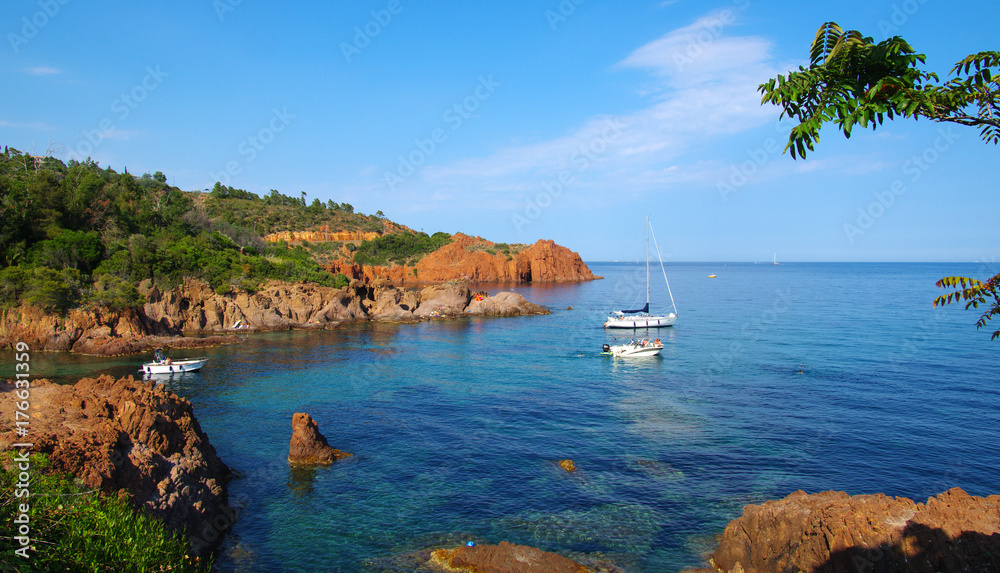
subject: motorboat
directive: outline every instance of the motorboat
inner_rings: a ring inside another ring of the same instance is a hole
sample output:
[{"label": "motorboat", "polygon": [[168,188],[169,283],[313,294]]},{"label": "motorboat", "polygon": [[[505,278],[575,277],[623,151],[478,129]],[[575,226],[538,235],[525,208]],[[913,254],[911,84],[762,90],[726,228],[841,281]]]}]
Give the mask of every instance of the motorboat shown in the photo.
[{"label": "motorboat", "polygon": [[659,355],[664,347],[660,340],[650,341],[647,339],[631,339],[623,344],[613,345],[604,344],[603,349],[603,353],[623,358],[636,357],[649,357]]},{"label": "motorboat", "polygon": [[153,362],[142,364],[142,371],[147,374],[167,374],[193,372],[200,370],[209,359],[203,357],[190,359],[175,360],[165,357],[161,349],[155,349]]}]

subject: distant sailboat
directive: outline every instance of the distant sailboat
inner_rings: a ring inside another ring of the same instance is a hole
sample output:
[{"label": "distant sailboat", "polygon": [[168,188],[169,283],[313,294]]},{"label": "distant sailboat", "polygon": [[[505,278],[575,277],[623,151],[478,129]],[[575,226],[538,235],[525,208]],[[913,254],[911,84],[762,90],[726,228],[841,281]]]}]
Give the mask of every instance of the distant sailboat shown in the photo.
[{"label": "distant sailboat", "polygon": [[776,251],[774,254],[773,265],[779,265],[776,260]]}]

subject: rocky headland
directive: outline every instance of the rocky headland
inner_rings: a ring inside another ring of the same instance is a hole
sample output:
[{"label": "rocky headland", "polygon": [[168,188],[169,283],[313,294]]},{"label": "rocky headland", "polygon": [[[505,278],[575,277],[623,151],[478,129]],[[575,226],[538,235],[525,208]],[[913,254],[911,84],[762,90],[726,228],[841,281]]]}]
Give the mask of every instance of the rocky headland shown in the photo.
[{"label": "rocky headland", "polygon": [[333,328],[346,323],[369,321],[418,321],[433,317],[482,316],[509,316],[550,313],[544,307],[530,303],[516,293],[499,293],[493,296],[475,297],[465,282],[457,281],[431,285],[417,291],[398,288],[384,278],[370,283],[355,280],[347,287],[338,289],[311,284],[272,282],[253,293],[238,289],[220,295],[202,281],[187,280],[173,289],[163,291],[154,286],[142,285],[139,291],[147,298],[143,308],[120,311],[101,309],[74,309],[63,315],[47,313],[37,306],[25,305],[0,312],[0,348],[10,347],[17,342],[26,342],[33,350],[64,351],[95,355],[124,355],[150,351],[157,347],[187,348],[211,346],[239,342],[237,335],[253,331]]},{"label": "rocky headland", "polygon": [[385,279],[396,285],[443,282],[454,280],[488,283],[537,283],[587,281],[603,278],[593,274],[577,253],[550,240],[540,240],[522,250],[505,254],[497,244],[481,238],[457,233],[452,238],[452,242],[425,256],[412,265],[373,266],[357,264],[347,259],[334,260],[325,267],[332,273],[342,273],[349,277],[371,283],[379,279]]},{"label": "rocky headland", "polygon": [[814,494],[797,491],[783,499],[745,507],[742,515],[728,524],[710,561],[713,568],[698,571],[732,573],[781,573],[793,571],[825,573],[868,573],[1000,572],[1000,495],[973,497],[957,487],[920,503],[901,497],[890,497],[883,494],[851,496],[844,492],[831,491]]},{"label": "rocky headland", "polygon": [[[220,460],[194,415],[191,403],[150,382],[135,381],[132,377],[115,380],[107,375],[94,379],[83,379],[71,386],[54,384],[46,380],[32,380],[30,392],[30,433],[28,438],[16,436],[12,423],[0,430],[0,451],[8,450],[16,443],[30,441],[30,453],[48,453],[54,470],[71,473],[87,488],[110,494],[125,492],[137,508],[143,508],[186,536],[195,554],[204,555],[215,549],[236,518],[227,501],[226,483],[230,475],[230,469]],[[16,398],[13,384],[0,382],[0,412],[14,412]]]}]

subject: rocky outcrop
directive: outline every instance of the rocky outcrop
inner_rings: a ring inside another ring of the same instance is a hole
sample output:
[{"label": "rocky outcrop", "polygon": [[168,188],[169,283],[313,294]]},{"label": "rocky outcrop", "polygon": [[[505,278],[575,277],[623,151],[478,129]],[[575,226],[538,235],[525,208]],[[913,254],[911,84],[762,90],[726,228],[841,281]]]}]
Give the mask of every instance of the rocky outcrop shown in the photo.
[{"label": "rocky outcrop", "polygon": [[444,282],[454,280],[491,283],[569,282],[599,279],[589,269],[578,254],[549,240],[541,240],[519,251],[509,251],[507,255],[496,244],[478,237],[471,237],[457,232],[449,244],[423,257],[414,265],[375,266],[359,265],[347,260],[332,261],[326,268],[333,273],[342,273],[349,277],[371,282],[381,277],[397,285]]},{"label": "rocky outcrop", "polygon": [[416,312],[420,316],[443,315],[457,315],[463,313],[469,305],[472,298],[470,290],[464,282],[451,281],[443,284],[427,286],[420,291],[420,304]]},{"label": "rocky outcrop", "polygon": [[921,503],[905,498],[893,498],[882,494],[850,496],[843,492],[825,492],[811,495],[798,491],[781,500],[746,506],[742,515],[727,526],[712,559],[714,569],[727,573],[773,573],[791,571],[850,573],[873,571],[888,573],[970,572],[1000,572],[1000,496],[974,497],[956,487]]},{"label": "rocky outcrop", "polygon": [[495,295],[486,297],[481,300],[474,300],[468,305],[467,313],[474,315],[499,316],[516,316],[538,314],[550,314],[549,310],[542,306],[529,302],[520,294],[509,292],[502,292]]},{"label": "rocky outcrop", "polygon": [[26,342],[32,350],[57,351],[69,351],[84,354],[113,356],[147,352],[159,347],[186,348],[200,348],[238,342],[235,336],[219,336],[200,338],[188,338],[180,336],[180,332],[165,325],[149,321],[143,313],[134,310],[114,311],[103,309],[74,309],[63,315],[49,313],[37,306],[24,304],[19,307],[0,311],[0,348],[9,347],[18,342]]},{"label": "rocky outcrop", "polygon": [[[22,341],[28,343],[32,350],[57,350],[99,355],[123,355],[151,351],[157,347],[192,348],[239,342],[235,335],[257,330],[318,329],[333,328],[345,323],[371,320],[401,322],[416,321],[435,316],[549,314],[548,310],[510,292],[472,299],[468,286],[461,280],[428,286],[418,292],[396,287],[383,278],[367,284],[355,279],[348,287],[337,289],[310,284],[271,282],[253,294],[237,288],[220,295],[204,282],[189,279],[170,291],[162,291],[154,286],[141,285],[140,290],[147,300],[142,309],[121,311],[75,309],[65,316],[48,314],[37,307],[25,306],[0,313],[0,348]],[[221,333],[229,336],[185,337],[181,334]]]},{"label": "rocky outcrop", "polygon": [[339,459],[352,456],[352,454],[344,452],[330,446],[327,440],[318,430],[318,425],[308,413],[294,413],[292,421],[292,434],[288,459],[289,463],[297,465],[328,465]]},{"label": "rocky outcrop", "polygon": [[[191,403],[154,385],[129,378],[116,380],[106,375],[96,379],[83,379],[71,386],[54,384],[45,380],[32,381],[30,391],[30,440],[15,435],[11,424],[0,429],[0,451],[10,449],[15,442],[32,442],[31,453],[47,453],[56,471],[69,472],[82,481],[85,487],[111,494],[124,490],[137,507],[143,507],[171,528],[185,534],[197,554],[204,555],[216,546],[236,518],[227,501],[226,482],[231,472],[218,457],[194,415]],[[13,384],[0,383],[0,411],[13,412],[16,398]]]},{"label": "rocky outcrop", "polygon": [[311,284],[272,282],[253,293],[238,289],[219,295],[205,282],[189,279],[170,291],[161,291],[154,286],[140,290],[148,298],[143,311],[149,322],[167,330],[181,332],[215,332],[232,330],[237,323],[259,330],[283,330],[293,328],[322,328],[329,325],[368,319],[368,314],[362,304],[363,298],[349,289],[337,289]]},{"label": "rocky outcrop", "polygon": [[586,573],[590,570],[583,565],[562,556],[532,547],[513,544],[503,541],[496,545],[484,545],[464,546],[452,550],[440,549],[432,552],[430,564],[441,570],[450,572],[487,573]]}]

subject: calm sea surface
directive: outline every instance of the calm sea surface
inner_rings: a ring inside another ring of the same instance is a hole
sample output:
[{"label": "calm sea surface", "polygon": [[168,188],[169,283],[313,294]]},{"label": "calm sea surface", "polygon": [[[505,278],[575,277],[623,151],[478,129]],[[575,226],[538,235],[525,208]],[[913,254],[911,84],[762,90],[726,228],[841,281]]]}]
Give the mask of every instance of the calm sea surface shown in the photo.
[{"label": "calm sea surface", "polygon": [[[933,310],[934,281],[946,275],[991,276],[997,270],[974,264],[680,264],[667,267],[680,316],[675,328],[649,332],[667,345],[660,358],[623,360],[599,355],[601,345],[627,333],[602,330],[603,311],[635,303],[645,277],[640,265],[596,263],[590,266],[605,281],[515,289],[553,311],[551,316],[446,320],[409,325],[364,324],[327,332],[296,332],[253,335],[246,344],[208,350],[211,360],[202,373],[166,380],[167,387],[190,400],[216,451],[238,474],[228,488],[241,513],[228,543],[233,549],[219,564],[222,571],[411,571],[401,554],[436,546],[507,540],[569,555],[602,555],[629,571],[665,572],[699,564],[727,522],[740,514],[742,506],[798,491],[844,490],[853,494],[882,492],[922,500],[956,485],[975,495],[1000,494],[1000,345],[974,326],[979,314],[956,306]],[[293,412],[311,413],[332,445],[356,455],[331,467],[292,471],[286,462]],[[134,372],[138,358],[106,360],[35,353],[34,374],[66,378],[103,371],[118,375]],[[653,275],[653,311],[663,311],[668,303],[662,276]],[[573,459],[579,471],[568,475],[555,462]]]}]

